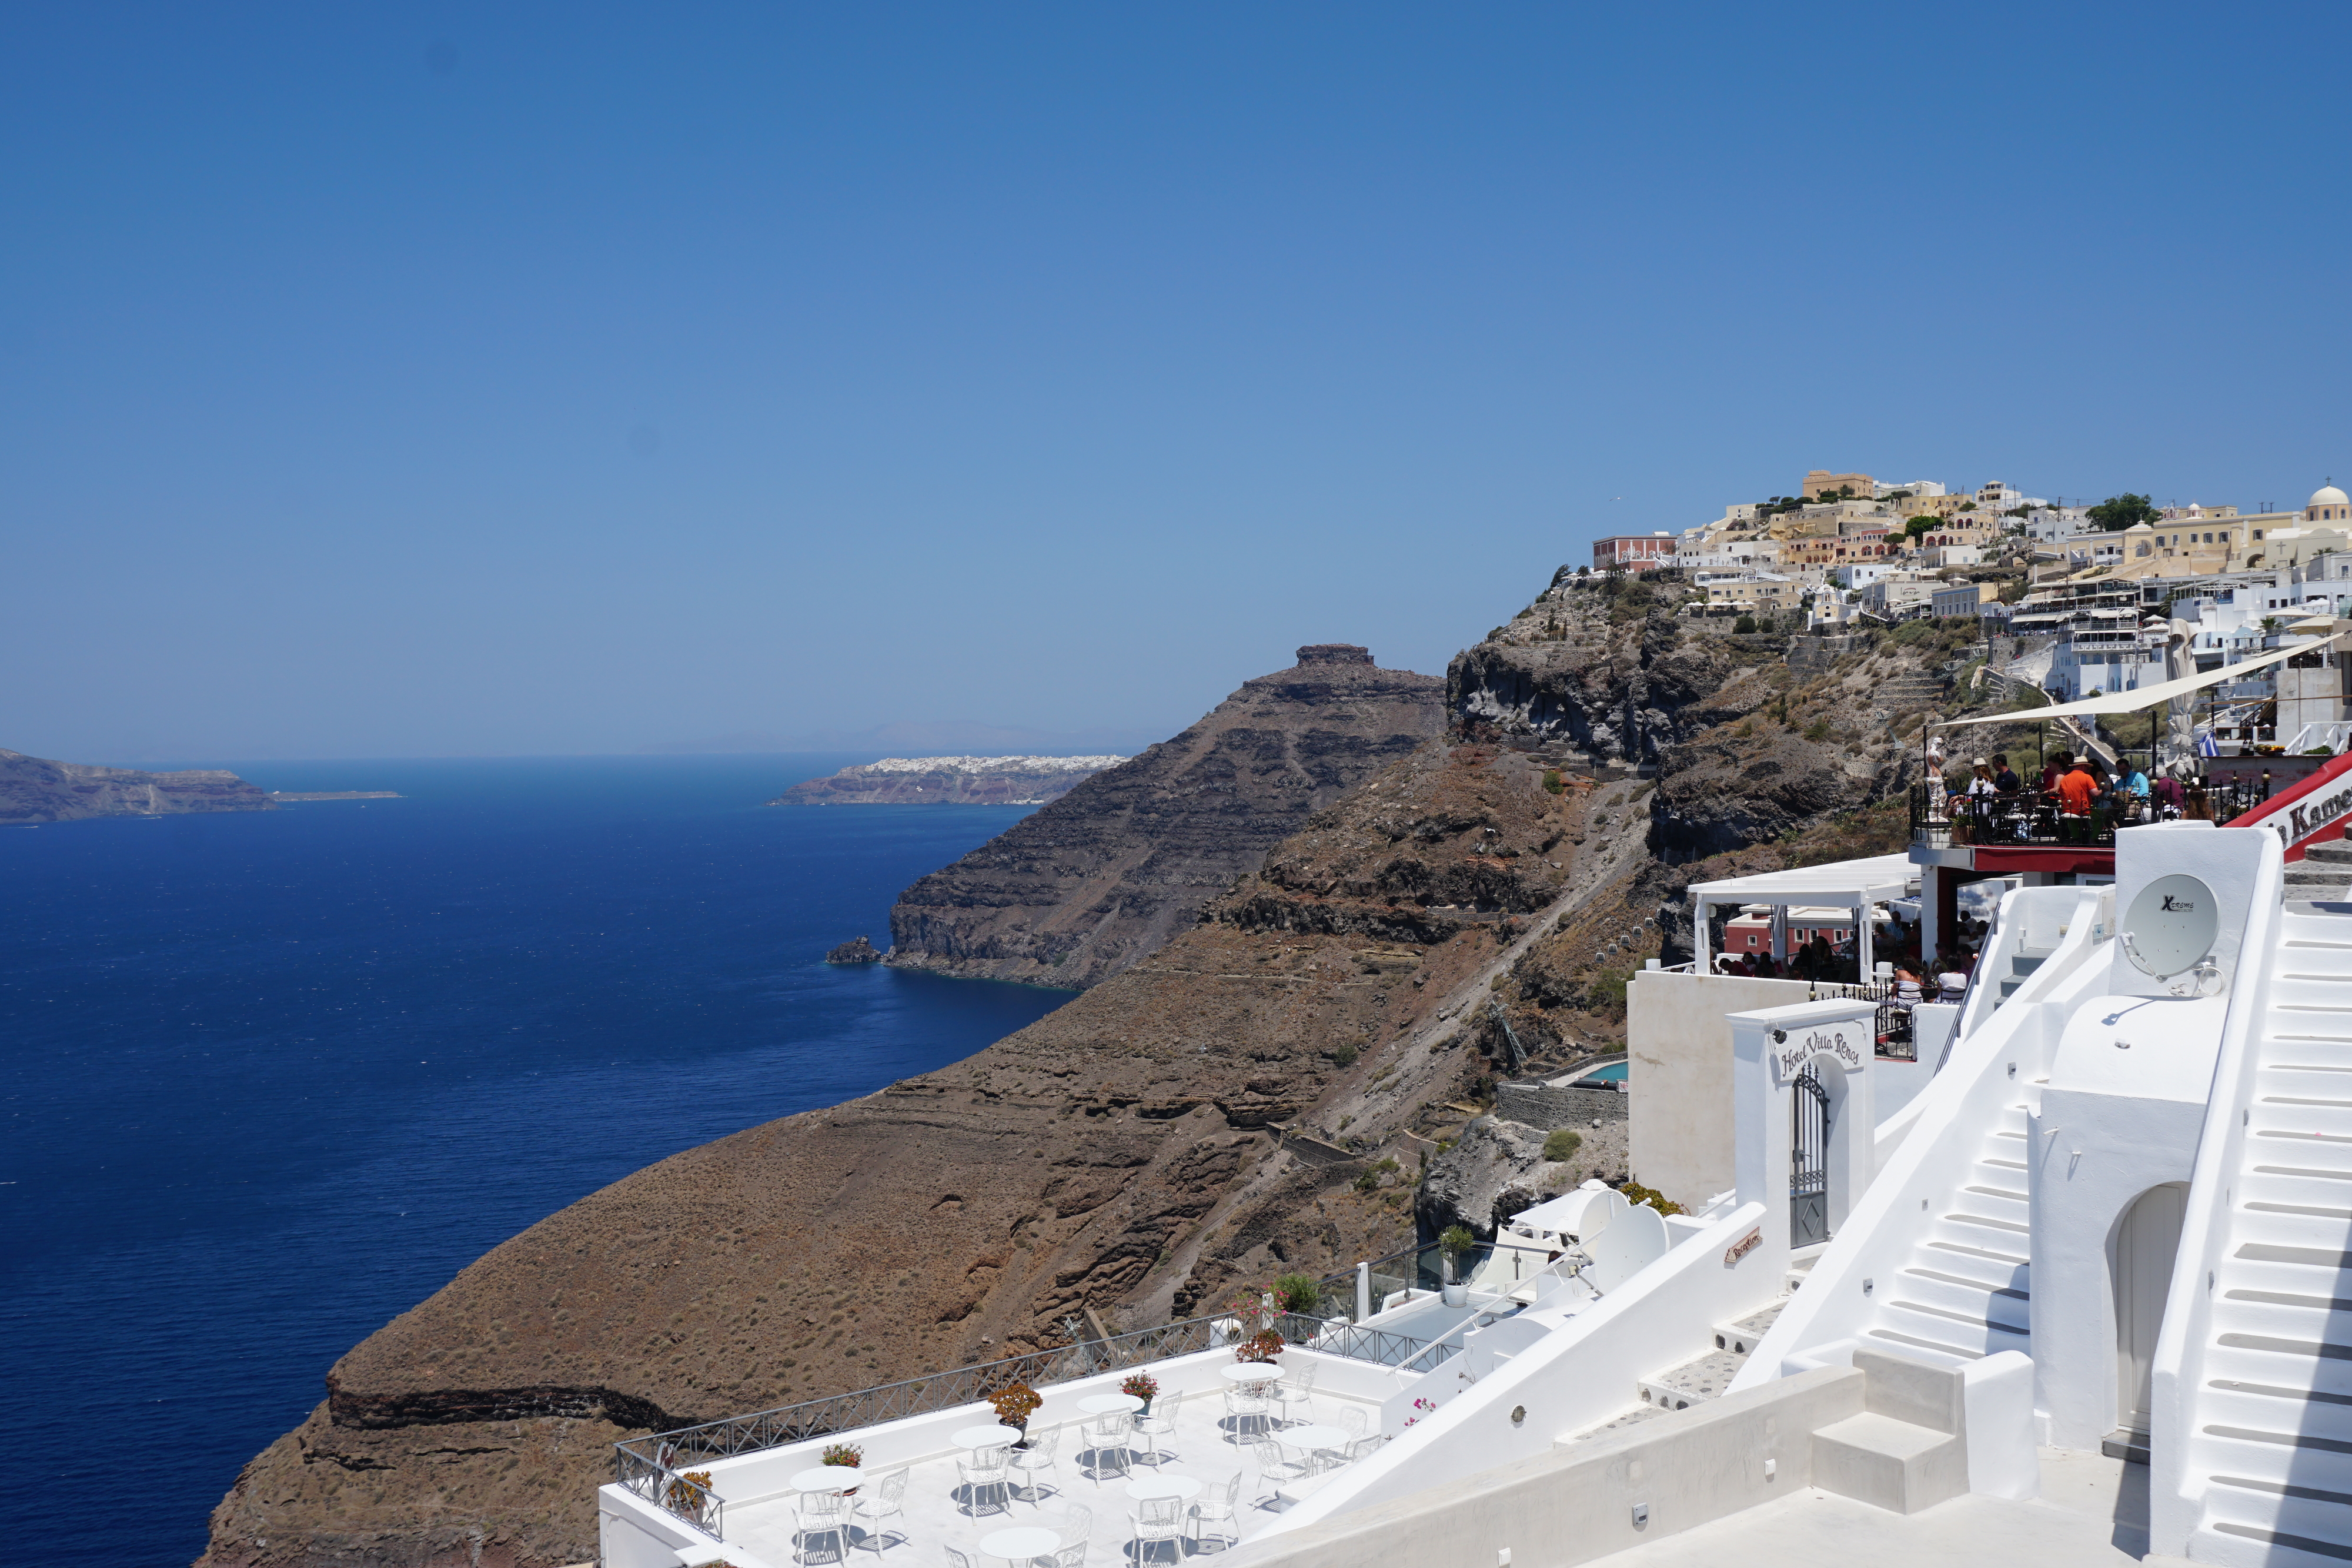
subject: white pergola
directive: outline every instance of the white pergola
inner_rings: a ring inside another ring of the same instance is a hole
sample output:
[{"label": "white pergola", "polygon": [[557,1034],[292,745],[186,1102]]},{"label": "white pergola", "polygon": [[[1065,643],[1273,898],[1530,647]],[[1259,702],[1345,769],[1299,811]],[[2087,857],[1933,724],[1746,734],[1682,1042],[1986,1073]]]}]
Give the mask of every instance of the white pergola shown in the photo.
[{"label": "white pergola", "polygon": [[1714,974],[1708,935],[1709,910],[1721,905],[1764,904],[1772,906],[1774,952],[1785,951],[1788,908],[1793,905],[1843,908],[1853,910],[1860,974],[1867,979],[1873,967],[1872,911],[1877,904],[1903,897],[1920,870],[1905,854],[1891,854],[1692,884],[1688,889],[1694,917],[1694,973]]}]

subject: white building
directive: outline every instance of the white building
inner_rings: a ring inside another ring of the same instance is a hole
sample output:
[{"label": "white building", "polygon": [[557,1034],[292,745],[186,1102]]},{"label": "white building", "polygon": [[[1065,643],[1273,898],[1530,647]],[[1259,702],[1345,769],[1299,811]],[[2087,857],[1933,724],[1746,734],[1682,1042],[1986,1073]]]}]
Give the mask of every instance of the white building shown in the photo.
[{"label": "white building", "polygon": [[1903,484],[1874,482],[1874,499],[1882,500],[1899,491],[1915,497],[1943,497],[1948,494],[1946,486],[1939,482],[1925,481],[1916,481]]}]

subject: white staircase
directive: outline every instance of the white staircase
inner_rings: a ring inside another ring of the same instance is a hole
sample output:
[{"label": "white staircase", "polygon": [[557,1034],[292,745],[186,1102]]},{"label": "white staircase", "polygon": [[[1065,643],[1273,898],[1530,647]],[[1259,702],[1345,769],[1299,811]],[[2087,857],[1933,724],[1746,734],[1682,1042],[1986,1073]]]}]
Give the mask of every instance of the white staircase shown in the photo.
[{"label": "white staircase", "polygon": [[2284,911],[2238,1165],[2230,1174],[2227,1228],[2213,1277],[2210,1325],[2197,1385],[2187,1394],[2184,1460],[2189,1493],[2201,1492],[2201,1511],[2189,1554],[2204,1561],[2314,1565],[2352,1560],[2352,917]]},{"label": "white staircase", "polygon": [[1923,1233],[1894,1277],[1871,1281],[1874,1307],[1863,1332],[1863,1342],[1940,1366],[1954,1367],[2003,1350],[2030,1353],[2030,1206],[2027,1159],[2027,1107],[2021,1101],[2004,1108],[1996,1124],[1985,1133],[1959,1186],[1939,1205],[1929,1199]]}]

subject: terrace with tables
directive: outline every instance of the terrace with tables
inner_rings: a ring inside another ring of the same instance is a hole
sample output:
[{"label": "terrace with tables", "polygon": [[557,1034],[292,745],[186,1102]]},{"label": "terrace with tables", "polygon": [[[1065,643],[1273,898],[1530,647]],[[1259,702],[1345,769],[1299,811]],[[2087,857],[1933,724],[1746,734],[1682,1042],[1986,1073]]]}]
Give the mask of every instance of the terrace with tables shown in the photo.
[{"label": "terrace with tables", "polygon": [[[1323,1281],[1313,1315],[1269,1310],[1192,1320],[947,1372],[841,1396],[616,1444],[616,1480],[599,1493],[604,1568],[663,1568],[720,1562],[740,1568],[846,1563],[869,1552],[878,1560],[995,1568],[1003,1563],[1082,1564],[1168,1561],[1233,1547],[1417,1419],[1416,1392],[1433,1371],[1448,1385],[1466,1335],[1525,1309],[1543,1263],[1482,1247],[1459,1260],[1460,1285],[1433,1249],[1402,1252]],[[989,1396],[1018,1385],[1040,1396],[1023,1430],[1002,1424]],[[1158,1385],[1148,1406],[1120,1387],[1141,1371]],[[824,1462],[838,1444],[857,1449],[856,1469]]]},{"label": "terrace with tables", "polygon": [[[874,1559],[974,1568],[1181,1561],[1242,1544],[1412,1427],[1459,1387],[1483,1334],[1515,1333],[1513,1320],[1536,1308],[1574,1312],[1630,1277],[1666,1245],[1663,1230],[1633,1223],[1622,1197],[1596,1184],[1529,1214],[1546,1221],[1444,1260],[1433,1248],[1398,1253],[1320,1281],[1309,1312],[1279,1311],[1270,1295],[1240,1314],[1193,1319],[616,1444],[616,1480],[599,1491],[603,1568],[782,1568]],[[1036,1398],[1024,1430],[1002,1424],[993,1397],[1020,1387]],[[1129,1392],[1139,1372],[1155,1385]]]}]

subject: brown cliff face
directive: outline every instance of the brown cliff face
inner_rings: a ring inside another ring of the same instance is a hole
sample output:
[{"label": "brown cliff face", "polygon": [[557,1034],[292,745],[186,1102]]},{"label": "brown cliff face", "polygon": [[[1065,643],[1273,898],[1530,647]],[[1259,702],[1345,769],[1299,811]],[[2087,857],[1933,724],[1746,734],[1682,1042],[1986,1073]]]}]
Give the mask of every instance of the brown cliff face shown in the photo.
[{"label": "brown cliff face", "polygon": [[[1709,862],[1669,864],[1654,849],[1698,800],[1646,778],[1578,778],[1591,749],[1566,722],[1539,729],[1525,700],[1549,681],[1586,693],[1589,712],[1638,714],[1652,749],[1722,747],[1734,760],[1782,755],[1826,717],[1862,745],[1841,800],[1877,789],[1893,740],[1871,733],[1870,683],[1918,661],[1884,645],[1801,671],[1698,628],[1662,626],[1591,590],[1559,591],[1455,662],[1456,733],[1413,747],[1301,821],[1178,936],[1034,1025],[959,1063],[843,1105],[753,1128],[643,1170],[525,1230],[341,1359],[324,1404],[249,1464],[215,1514],[208,1563],[550,1566],[593,1555],[595,1486],[610,1478],[614,1436],[814,1398],[1059,1341],[1064,1319],[1089,1305],[1120,1327],[1207,1311],[1279,1270],[1332,1270],[1411,1239],[1415,1171],[1521,1051],[1539,1071],[1580,1060],[1622,1036],[1623,976],[1647,956],[1674,956],[1681,887],[1689,877],[1871,852],[1900,827],[1900,807],[1839,810]],[[1626,1171],[1600,1138],[1573,1161],[1511,1173],[1532,1197]],[[1724,795],[1717,821],[1770,828],[1745,770],[1705,751]],[[1283,1149],[1276,1123],[1355,1151],[1358,1163],[1315,1170]],[[1575,678],[1554,656],[1572,624],[1616,685]],[[1648,673],[1665,661],[1691,695],[1666,705]]]},{"label": "brown cliff face", "polygon": [[908,887],[892,911],[893,964],[957,976],[1084,988],[1120,972],[1194,924],[1202,908],[1256,867],[1265,852],[1310,816],[1443,729],[1443,682],[1410,672],[1381,670],[1360,646],[1332,644],[1301,647],[1294,668],[1252,680],[1185,732],[1092,778],[967,856]]},{"label": "brown cliff face", "polygon": [[[1558,844],[1577,831],[1583,793],[1544,789],[1541,770],[1507,749],[1430,742],[1280,847],[1280,868],[1248,882],[1160,952],[970,1060],[834,1109],[772,1123],[676,1156],[583,1199],[495,1249],[337,1363],[322,1406],[250,1464],[215,1514],[211,1563],[554,1563],[593,1555],[593,1488],[609,1478],[614,1436],[828,1395],[1052,1342],[1084,1306],[1134,1326],[1204,1310],[1285,1269],[1333,1270],[1411,1239],[1410,1177],[1432,1108],[1468,1092],[1490,1070],[1436,1014],[1515,938],[1562,878]],[[1296,1165],[1272,1125],[1279,1122],[1360,1150],[1363,1163],[1319,1171]]]},{"label": "brown cliff face", "polygon": [[162,773],[52,761],[0,748],[0,823],[49,822],[110,816],[149,815],[278,809],[268,794],[226,770],[188,770]]}]

